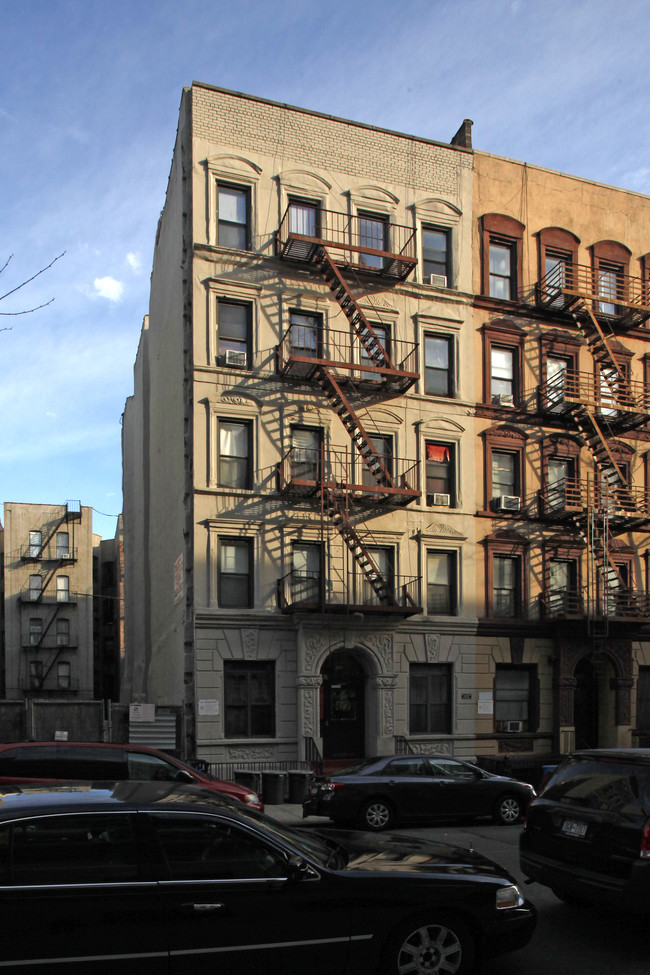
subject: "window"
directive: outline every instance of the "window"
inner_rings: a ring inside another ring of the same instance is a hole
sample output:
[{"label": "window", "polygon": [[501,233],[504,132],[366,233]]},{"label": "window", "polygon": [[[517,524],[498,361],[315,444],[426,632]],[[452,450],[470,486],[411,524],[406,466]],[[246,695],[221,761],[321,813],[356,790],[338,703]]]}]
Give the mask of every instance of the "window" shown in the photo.
[{"label": "window", "polygon": [[562,412],[564,403],[567,380],[567,373],[569,370],[569,360],[548,355],[546,361],[546,385],[545,394],[546,398],[545,402],[546,408],[556,412]]},{"label": "window", "polygon": [[39,530],[34,530],[29,532],[29,546],[28,553],[31,558],[40,558],[42,553],[42,532]]},{"label": "window", "polygon": [[618,313],[616,299],[621,296],[623,287],[623,268],[619,265],[601,262],[597,273],[598,295],[605,300],[598,301],[598,313],[613,316]]},{"label": "window", "polygon": [[491,498],[495,499],[505,496],[519,496],[519,481],[518,477],[519,461],[519,455],[514,452],[506,452],[498,450],[492,450],[491,457],[492,461],[491,470]]},{"label": "window", "polygon": [[275,667],[273,662],[224,661],[225,734],[227,738],[273,737],[274,733]]},{"label": "window", "polygon": [[218,243],[224,247],[245,250],[250,248],[249,231],[249,193],[247,189],[225,184],[218,184]]},{"label": "window", "polygon": [[524,225],[515,219],[501,214],[486,214],[481,217],[482,251],[482,288],[483,294],[502,301],[517,300],[523,241]]},{"label": "window", "polygon": [[238,421],[221,419],[218,423],[218,441],[219,445],[218,468],[218,486],[240,489],[249,489],[251,485],[250,457],[251,449],[251,424],[246,421]]},{"label": "window", "polygon": [[512,300],[515,296],[516,283],[514,274],[515,266],[513,243],[491,238],[489,246],[489,296],[503,300]]},{"label": "window", "polygon": [[411,664],[409,671],[409,733],[414,734],[451,734],[451,701],[452,673],[451,666],[447,664]]},{"label": "window", "polygon": [[[388,325],[378,322],[369,322],[377,339],[377,343],[371,338],[367,339],[371,349],[374,348],[376,356],[372,356],[367,348],[362,344],[360,348],[360,363],[364,366],[381,366],[385,364],[386,358],[390,358],[390,334]],[[374,372],[362,372],[360,378],[369,381],[381,381],[381,374]],[[387,354],[383,357],[382,352]]]},{"label": "window", "polygon": [[41,687],[43,679],[43,662],[38,660],[32,660],[29,665],[30,675],[30,686],[32,689]]},{"label": "window", "polygon": [[30,646],[37,646],[40,644],[43,634],[43,622],[42,618],[30,618],[29,623]]},{"label": "window", "polygon": [[532,719],[533,689],[533,672],[532,668],[521,666],[497,665],[495,676],[494,701],[494,717],[496,730],[500,732],[517,731],[529,731],[534,730],[534,723]]},{"label": "window", "polygon": [[361,603],[366,606],[379,605],[385,600],[383,594],[386,587],[392,594],[394,587],[394,554],[392,550],[387,548],[368,547],[367,551],[381,578],[379,584],[380,592],[376,591],[369,579],[364,575],[362,579],[361,594]]},{"label": "window", "polygon": [[514,349],[505,347],[500,347],[492,345],[490,355],[490,372],[491,382],[490,386],[491,400],[493,404],[510,406],[514,405],[516,390],[515,380],[516,376],[516,353]]},{"label": "window", "polygon": [[552,616],[562,616],[582,614],[582,602],[579,595],[577,581],[578,576],[576,559],[554,559],[549,560],[549,580],[548,609]]},{"label": "window", "polygon": [[455,506],[455,451],[453,445],[427,441],[425,445],[426,463],[426,505],[442,505]]},{"label": "window", "polygon": [[444,287],[449,279],[449,231],[432,227],[424,226],[422,230],[422,236],[423,278],[425,283],[431,283],[430,279],[432,274],[443,276],[445,280]]},{"label": "window", "polygon": [[574,285],[574,269],[578,263],[578,251],[580,240],[572,232],[560,227],[546,227],[538,232],[538,262],[539,296],[543,302],[553,307],[564,307],[565,300],[562,294],[562,289],[571,289]]},{"label": "window", "polygon": [[299,603],[318,604],[321,599],[321,561],[322,557],[320,545],[312,544],[294,543],[292,553],[291,599],[294,604]]},{"label": "window", "polygon": [[290,199],[289,204],[289,233],[314,238],[320,236],[320,209],[319,204],[311,201],[296,199]]},{"label": "window", "polygon": [[291,344],[291,355],[309,358],[318,358],[322,356],[322,318],[318,315],[294,311],[290,311]]},{"label": "window", "polygon": [[424,341],[424,363],[425,375],[424,382],[426,394],[449,397],[453,395],[452,348],[452,340],[446,337],[426,335]]},{"label": "window", "polygon": [[575,480],[575,463],[573,458],[549,458],[547,472],[547,505],[552,510],[564,510],[569,504],[579,502],[579,494]]},{"label": "window", "polygon": [[519,557],[495,555],[493,561],[492,609],[494,617],[514,618],[519,615],[521,607],[521,569]]},{"label": "window", "polygon": [[[390,484],[390,478],[392,477],[393,455],[392,436],[375,435],[368,438],[386,473],[377,467],[377,476],[376,477],[366,463],[361,462],[362,466],[362,479],[361,483],[365,486],[385,485]],[[371,454],[369,461],[370,465],[374,465],[375,459]]]},{"label": "window", "polygon": [[291,481],[299,480],[315,482],[320,481],[320,470],[322,431],[318,429],[294,426],[291,431]]},{"label": "window", "polygon": [[42,578],[40,574],[31,574],[29,578],[29,596],[30,600],[35,601],[40,599],[42,592]]},{"label": "window", "polygon": [[456,570],[456,553],[448,552],[430,551],[427,555],[427,613],[432,614],[455,615],[457,611]]},{"label": "window", "polygon": [[71,668],[69,662],[61,661],[57,663],[57,687],[60,689],[70,689],[71,685]]},{"label": "window", "polygon": [[70,620],[63,618],[59,618],[56,622],[56,638],[57,646],[68,646],[70,642]]},{"label": "window", "polygon": [[[366,247],[372,250],[387,251],[387,235],[388,223],[386,217],[359,212],[358,218],[359,236],[359,244],[362,249]],[[361,265],[375,269],[381,269],[383,265],[383,258],[380,254],[361,253],[358,258]]]},{"label": "window", "polygon": [[56,586],[57,602],[68,602],[70,597],[69,584],[69,576],[57,576],[56,581]]},{"label": "window", "polygon": [[650,732],[650,666],[640,666],[639,670],[637,684],[637,703],[636,726],[639,731]]},{"label": "window", "polygon": [[218,544],[218,603],[221,608],[243,608],[252,606],[251,547],[249,539],[233,539],[221,538]]},{"label": "window", "polygon": [[66,559],[70,558],[69,536],[69,532],[58,532],[56,536],[56,559]]},{"label": "window", "polygon": [[245,367],[250,367],[251,347],[250,337],[251,333],[251,309],[250,305],[219,299],[217,303],[218,319],[218,343],[217,352],[219,365],[237,365]]},{"label": "window", "polygon": [[158,836],[169,867],[172,880],[177,881],[211,880],[224,881],[245,881],[288,877],[288,865],[285,857],[250,833],[231,825],[195,815],[191,816],[175,814],[155,816]]}]

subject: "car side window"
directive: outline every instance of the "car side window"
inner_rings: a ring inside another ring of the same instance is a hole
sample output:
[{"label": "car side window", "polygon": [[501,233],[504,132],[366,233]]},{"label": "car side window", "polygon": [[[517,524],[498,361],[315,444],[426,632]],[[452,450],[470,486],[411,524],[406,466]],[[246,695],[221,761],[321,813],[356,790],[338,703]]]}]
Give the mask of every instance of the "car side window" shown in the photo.
[{"label": "car side window", "polygon": [[134,833],[132,816],[126,815],[98,814],[43,817],[23,821],[3,830],[0,840],[0,851],[11,850],[11,856],[5,859],[7,883],[18,886],[111,883],[138,879],[140,858],[139,849]]},{"label": "car side window", "polygon": [[157,832],[173,880],[248,880],[286,877],[288,872],[287,862],[281,854],[255,836],[238,827],[209,818],[177,815],[170,816],[155,815]]},{"label": "car side window", "polygon": [[439,777],[451,778],[457,780],[474,781],[477,776],[473,769],[458,762],[439,760],[435,763],[431,763],[434,768],[434,774]]},{"label": "car side window", "polygon": [[427,775],[428,770],[423,759],[419,758],[400,758],[392,761],[385,766],[383,774],[390,777],[411,777]]},{"label": "car side window", "polygon": [[134,751],[127,754],[128,772],[128,780],[140,780],[175,781],[179,780],[179,773],[183,770],[157,756],[146,753],[139,753]]}]

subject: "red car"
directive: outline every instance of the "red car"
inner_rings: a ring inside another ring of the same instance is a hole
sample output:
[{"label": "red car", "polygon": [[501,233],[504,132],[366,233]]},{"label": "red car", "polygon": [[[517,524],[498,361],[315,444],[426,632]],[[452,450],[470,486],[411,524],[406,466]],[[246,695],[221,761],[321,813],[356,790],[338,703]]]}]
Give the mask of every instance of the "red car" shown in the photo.
[{"label": "red car", "polygon": [[0,744],[0,785],[16,785],[45,781],[106,781],[151,780],[193,783],[238,800],[260,811],[264,809],[262,800],[256,792],[235,782],[214,779],[157,749],[141,745],[85,742],[17,742]]}]

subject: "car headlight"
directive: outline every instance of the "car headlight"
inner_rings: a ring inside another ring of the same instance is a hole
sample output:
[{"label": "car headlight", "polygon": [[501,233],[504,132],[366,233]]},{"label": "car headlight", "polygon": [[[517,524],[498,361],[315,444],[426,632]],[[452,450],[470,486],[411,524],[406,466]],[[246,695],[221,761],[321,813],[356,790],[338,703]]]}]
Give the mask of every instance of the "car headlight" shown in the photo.
[{"label": "car headlight", "polygon": [[520,907],[524,904],[524,899],[517,885],[503,887],[498,889],[496,895],[496,910],[508,910]]},{"label": "car headlight", "polygon": [[250,792],[243,796],[242,802],[249,804],[260,804],[261,801],[259,796],[257,794]]}]

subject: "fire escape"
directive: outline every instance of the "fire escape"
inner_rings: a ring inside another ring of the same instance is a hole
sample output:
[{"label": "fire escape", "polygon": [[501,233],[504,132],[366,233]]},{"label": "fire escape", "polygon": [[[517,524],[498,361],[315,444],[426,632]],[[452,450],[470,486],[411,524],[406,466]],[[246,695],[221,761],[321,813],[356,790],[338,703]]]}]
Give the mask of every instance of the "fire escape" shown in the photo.
[{"label": "fire escape", "polygon": [[541,306],[570,315],[586,342],[596,367],[592,374],[568,370],[548,381],[541,390],[541,407],[544,412],[563,418],[578,430],[593,459],[594,473],[591,478],[575,479],[563,486],[563,499],[546,499],[546,513],[568,519],[583,541],[588,555],[587,617],[600,622],[600,629],[594,628],[595,635],[606,636],[609,616],[632,618],[650,615],[647,594],[633,591],[615,558],[613,542],[617,535],[632,531],[650,531],[650,508],[646,491],[634,487],[630,472],[616,457],[611,445],[612,439],[645,424],[648,418],[648,396],[643,383],[630,380],[621,355],[617,335],[641,325],[650,317],[650,307],[647,282],[621,274],[601,280],[598,271],[584,266],[558,264],[537,286],[537,301]]},{"label": "fire escape", "polygon": [[[23,636],[23,646],[33,654],[44,650],[48,655],[39,677],[29,679],[26,685],[30,690],[42,690],[60,655],[74,645],[67,633],[64,640],[58,633],[54,639],[49,638],[61,610],[70,605],[74,597],[66,590],[64,599],[58,590],[53,595],[48,591],[59,569],[75,562],[77,557],[74,542],[74,526],[81,518],[81,504],[77,501],[69,501],[62,505],[60,515],[47,525],[47,532],[40,531],[38,541],[30,536],[30,541],[21,549],[20,558],[23,563],[33,563],[43,567],[45,571],[40,573],[41,584],[38,589],[29,587],[20,593],[20,602],[29,607],[37,605],[47,614],[40,632],[36,633],[29,632],[26,640]],[[65,526],[67,530],[67,545],[59,547],[58,535]]]},{"label": "fire escape", "polygon": [[296,499],[310,498],[320,504],[321,524],[329,523],[341,537],[371,598],[348,597],[338,605],[327,599],[322,586],[307,587],[302,599],[294,596],[293,572],[278,581],[278,604],[284,612],[310,608],[320,611],[376,610],[405,616],[419,613],[418,578],[399,579],[381,565],[362,525],[371,509],[377,513],[395,506],[406,506],[418,497],[418,464],[383,454],[357,414],[365,396],[385,400],[405,393],[418,379],[415,345],[380,336],[361,308],[346,276],[371,275],[385,283],[403,281],[416,265],[415,236],[413,229],[388,223],[369,238],[363,218],[321,210],[310,226],[294,221],[290,204],[275,239],[279,258],[312,268],[323,278],[350,325],[344,333],[330,330],[309,347],[299,333],[301,326],[290,325],[277,348],[277,373],[318,387],[346,430],[351,448],[343,452],[318,450],[307,457],[291,449],[277,467],[280,492]]}]

